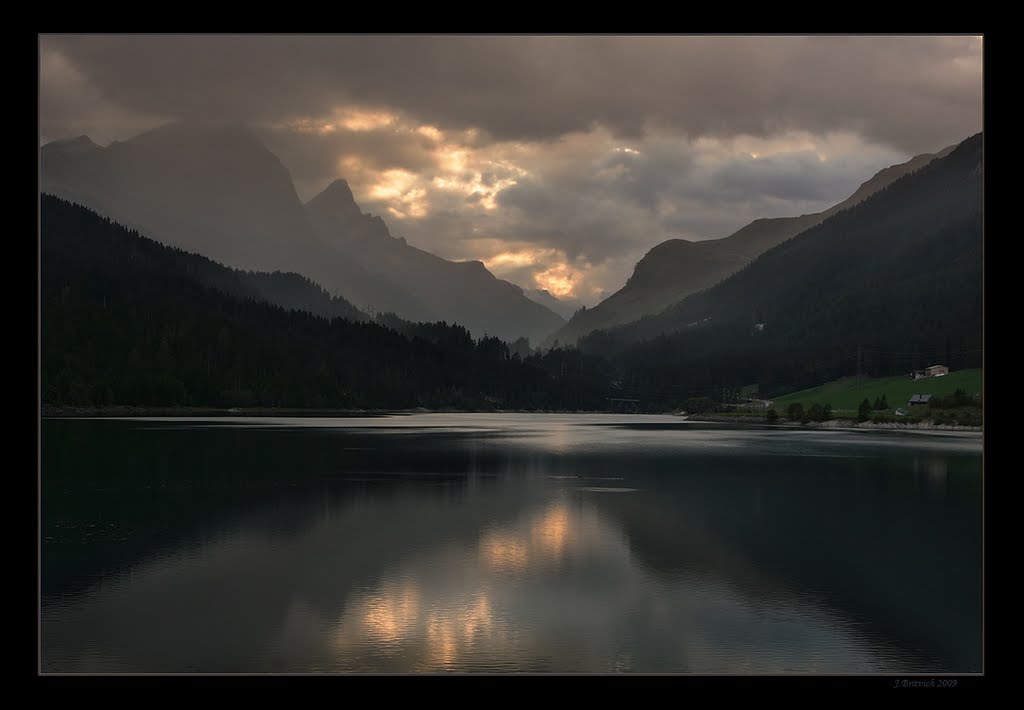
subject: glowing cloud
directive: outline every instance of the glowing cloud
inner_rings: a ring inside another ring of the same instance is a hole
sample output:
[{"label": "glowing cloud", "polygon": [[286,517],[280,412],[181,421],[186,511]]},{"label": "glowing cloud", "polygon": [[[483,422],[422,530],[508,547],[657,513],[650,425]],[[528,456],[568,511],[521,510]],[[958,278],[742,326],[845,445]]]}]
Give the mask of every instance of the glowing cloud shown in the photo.
[{"label": "glowing cloud", "polygon": [[351,109],[342,113],[336,122],[341,126],[350,131],[368,131],[380,129],[394,124],[398,119],[396,114],[385,111]]},{"label": "glowing cloud", "polygon": [[518,267],[536,264],[539,257],[544,255],[544,251],[532,250],[527,251],[505,252],[484,259],[483,262],[489,270],[499,269],[506,266],[514,266]]},{"label": "glowing cloud", "polygon": [[[392,111],[364,108],[339,108],[322,116],[294,120],[281,129],[321,136],[337,150],[335,177],[347,178],[361,209],[393,220],[392,229],[410,243],[456,261],[478,259],[497,276],[529,289],[540,288],[561,299],[579,299],[588,307],[621,286],[635,263],[653,244],[670,238],[701,239],[723,237],[759,216],[811,212],[828,207],[826,182],[862,163],[876,169],[901,158],[864,144],[857,134],[838,132],[822,134],[793,130],[767,136],[740,135],[689,139],[652,133],[628,144],[600,125],[545,145],[514,141],[485,142],[476,131],[447,129]],[[813,189],[795,194],[792,186],[808,183],[808,158],[825,167],[815,177]],[[854,181],[833,191],[837,201],[857,187]],[[397,146],[384,162],[374,157],[382,146]],[[786,179],[765,179],[788,171]]]},{"label": "glowing cloud", "polygon": [[431,205],[442,204],[449,197],[459,200],[446,209],[456,208],[465,213],[496,211],[498,193],[517,184],[517,178],[530,174],[514,160],[524,151],[519,143],[497,143],[478,148],[473,146],[479,135],[477,130],[446,132],[433,125],[413,122],[395,113],[383,110],[359,108],[338,108],[325,117],[302,117],[273,125],[274,129],[323,136],[334,134],[339,141],[352,133],[354,146],[359,144],[356,134],[378,136],[372,140],[405,139],[415,135],[427,141],[419,143],[419,158],[426,158],[432,169],[395,167],[377,168],[371,160],[361,159],[358,154],[347,153],[338,157],[338,176],[348,179],[359,202],[368,199],[377,203],[375,207],[399,219],[422,218],[431,214]]},{"label": "glowing cloud", "polygon": [[425,198],[427,193],[425,189],[418,187],[419,177],[411,172],[400,169],[390,169],[377,174],[377,182],[370,187],[370,195],[375,199],[390,203],[387,209],[394,216],[400,219],[404,219],[408,217],[423,217],[427,212]]},{"label": "glowing cloud", "polygon": [[383,110],[355,108],[338,108],[331,115],[324,117],[300,117],[274,124],[273,128],[290,130],[302,133],[311,133],[321,135],[327,135],[343,130],[355,132],[362,132],[378,130],[395,124],[399,119],[397,114]]},{"label": "glowing cloud", "polygon": [[534,275],[534,280],[538,287],[547,291],[557,297],[570,297],[575,295],[576,288],[574,282],[575,275],[566,264],[560,263]]},{"label": "glowing cloud", "polygon": [[436,142],[439,142],[443,140],[443,134],[439,129],[434,126],[428,125],[421,125],[416,130],[416,132]]}]

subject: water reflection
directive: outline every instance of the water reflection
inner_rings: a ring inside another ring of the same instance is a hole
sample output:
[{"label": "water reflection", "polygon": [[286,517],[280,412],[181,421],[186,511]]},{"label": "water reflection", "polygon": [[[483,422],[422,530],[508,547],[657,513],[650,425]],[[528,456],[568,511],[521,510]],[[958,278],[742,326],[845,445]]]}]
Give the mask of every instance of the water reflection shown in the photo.
[{"label": "water reflection", "polygon": [[488,532],[481,541],[481,560],[493,570],[522,572],[527,566],[530,556],[528,544],[515,534],[497,530]]},{"label": "water reflection", "polygon": [[[552,441],[538,423],[515,419],[501,435],[486,421],[483,436],[461,425],[441,436],[401,423],[402,437],[384,435],[382,427],[275,426],[134,431],[122,423],[83,422],[44,438],[44,532],[42,638],[43,670],[120,672],[555,671],[725,673],[965,671],[980,669],[980,493],[977,455],[960,440],[913,442],[885,439],[875,446],[831,431],[816,438],[750,431],[745,450],[742,431],[682,430],[666,421],[639,431],[592,422],[559,421],[562,441]],[[82,538],[73,531],[109,529],[114,531]]]},{"label": "water reflection", "polygon": [[[362,630],[369,636],[386,649],[406,639],[415,622],[419,619],[420,602],[418,589],[407,581],[397,590],[385,590],[371,595],[359,604],[360,609],[356,614],[357,618],[362,620]],[[345,647],[344,640],[348,635],[342,627],[338,635],[338,647]]]},{"label": "water reflection", "polygon": [[585,547],[600,545],[608,533],[571,510],[567,502],[560,499],[512,524],[490,528],[481,533],[475,551],[450,547],[406,562],[400,571],[389,574],[378,586],[351,599],[331,635],[339,668],[352,668],[351,652],[369,650],[370,656],[400,656],[401,665],[391,668],[394,658],[368,662],[364,669],[399,669],[404,665],[420,670],[462,670],[493,667],[515,668],[531,661],[512,642],[517,627],[522,642],[523,618],[516,625],[512,608],[495,608],[494,596],[508,600],[508,585],[524,579],[554,574],[566,555],[578,556]]},{"label": "water reflection", "polygon": [[331,658],[321,661],[328,670],[500,671],[505,670],[736,672],[737,668],[760,672],[865,672],[883,670],[887,664],[915,662],[899,649],[863,635],[855,623],[813,600],[792,595],[772,603],[744,596],[742,591],[712,572],[686,571],[661,579],[633,558],[621,530],[588,502],[560,499],[508,525],[483,532],[476,546],[448,546],[408,558],[375,586],[352,596],[329,633]]}]

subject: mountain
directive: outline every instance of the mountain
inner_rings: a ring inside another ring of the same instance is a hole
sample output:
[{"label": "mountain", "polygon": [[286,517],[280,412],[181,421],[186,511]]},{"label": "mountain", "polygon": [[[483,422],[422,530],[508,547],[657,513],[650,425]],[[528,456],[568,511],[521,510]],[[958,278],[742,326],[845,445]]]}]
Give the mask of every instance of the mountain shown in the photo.
[{"label": "mountain", "polygon": [[555,296],[545,289],[524,290],[525,295],[532,300],[546,307],[566,319],[569,319],[577,311],[582,307],[582,303],[577,299],[561,299]]},{"label": "mountain", "polygon": [[507,345],[493,337],[474,341],[466,329],[457,325],[418,324],[408,336],[381,325],[342,317],[327,318],[268,304],[255,294],[262,289],[285,290],[301,301],[312,295],[294,275],[258,274],[254,279],[195,254],[162,245],[77,205],[43,193],[40,200],[40,382],[43,405],[152,405],[391,408],[396,407],[545,408],[574,406],[577,398],[549,372],[561,370],[537,355],[527,360],[511,356]]},{"label": "mountain", "polygon": [[41,149],[41,190],[88,206],[168,245],[195,250],[218,261],[243,269],[301,271],[309,264],[303,256],[316,246],[286,167],[245,127],[232,124],[171,124],[143,134],[131,140],[100,148],[83,136],[73,141],[50,143]]},{"label": "mountain", "polygon": [[409,320],[460,322],[478,336],[488,333],[511,341],[524,334],[536,342],[564,323],[560,317],[525,297],[518,287],[495,278],[478,261],[465,264],[447,261],[391,237],[382,219],[362,214],[346,185],[334,184],[306,206],[299,200],[289,172],[246,126],[227,123],[173,123],[102,149],[86,137],[51,142],[40,149],[40,190],[86,206],[165,244],[195,251],[224,264],[248,270],[298,272],[344,297],[361,309],[394,313]]},{"label": "mountain", "polygon": [[623,379],[683,388],[726,387],[758,382],[763,393],[790,391],[861,372],[877,375],[901,374],[938,362],[956,369],[981,366],[982,322],[982,135],[969,138],[944,155],[874,191],[871,195],[769,250],[718,285],[692,295],[654,316],[584,337],[579,344],[586,350],[617,358]]},{"label": "mountain", "polygon": [[691,294],[714,285],[740,269],[766,250],[820,223],[832,215],[858,204],[904,175],[919,169],[935,159],[949,154],[955,146],[950,146],[936,153],[919,155],[904,163],[883,169],[862,185],[847,199],[823,212],[792,217],[758,219],[725,238],[695,242],[681,239],[668,240],[652,248],[640,261],[625,286],[594,307],[575,314],[566,326],[549,338],[548,342],[574,343],[581,336],[598,329],[605,329],[637,320],[647,315],[654,315]]},{"label": "mountain", "polygon": [[319,237],[342,258],[357,264],[381,279],[409,289],[424,307],[440,317],[460,323],[475,333],[485,333],[509,340],[524,335],[536,343],[563,324],[564,320],[547,308],[527,298],[520,287],[494,277],[480,261],[452,262],[410,245],[402,238],[393,238],[381,217],[362,213],[346,181],[341,179],[334,181],[305,205],[306,212]]},{"label": "mountain", "polygon": [[[369,317],[341,296],[332,296],[320,286],[304,276],[293,272],[244,272],[240,270],[233,270],[238,277],[241,287],[237,290],[229,288],[221,288],[225,293],[238,297],[246,297],[282,307],[287,310],[303,311],[330,319],[343,318],[354,322],[369,321]],[[199,279],[204,285],[216,287],[216,281]]]}]

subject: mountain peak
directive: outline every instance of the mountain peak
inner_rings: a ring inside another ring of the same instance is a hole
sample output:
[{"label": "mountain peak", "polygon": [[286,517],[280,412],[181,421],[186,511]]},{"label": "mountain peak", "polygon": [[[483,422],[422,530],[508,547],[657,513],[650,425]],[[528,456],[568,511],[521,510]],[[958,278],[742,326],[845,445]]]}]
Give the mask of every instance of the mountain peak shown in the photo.
[{"label": "mountain peak", "polygon": [[361,216],[362,213],[346,180],[342,178],[334,180],[316,196],[307,203],[306,207],[315,211],[327,213],[336,218],[349,219]]},{"label": "mountain peak", "polygon": [[53,142],[70,147],[74,146],[77,147],[98,147],[97,144],[88,136],[84,134],[76,137],[55,141]]},{"label": "mountain peak", "polygon": [[318,195],[318,197],[330,197],[334,199],[350,202],[354,202],[354,196],[346,179],[342,178],[336,178],[323,189]]},{"label": "mountain peak", "polygon": [[100,147],[85,134],[76,137],[60,139],[52,141],[44,145],[42,148],[48,152],[59,151],[66,153],[90,151],[100,149]]}]

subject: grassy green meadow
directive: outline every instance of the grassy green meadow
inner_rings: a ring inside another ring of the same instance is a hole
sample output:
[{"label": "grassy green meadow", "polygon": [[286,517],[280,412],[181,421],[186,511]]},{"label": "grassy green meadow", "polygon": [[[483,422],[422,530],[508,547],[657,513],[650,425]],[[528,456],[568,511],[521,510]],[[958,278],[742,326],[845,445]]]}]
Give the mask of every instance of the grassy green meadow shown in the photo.
[{"label": "grassy green meadow", "polygon": [[948,395],[961,388],[969,395],[980,394],[982,390],[982,369],[972,369],[953,372],[945,376],[912,380],[907,375],[881,378],[859,377],[845,378],[808,389],[792,393],[773,400],[773,407],[782,414],[790,404],[800,403],[806,408],[815,403],[830,404],[834,410],[844,410],[855,411],[865,397],[873,404],[876,398],[885,395],[890,408],[905,407],[912,394]]}]

